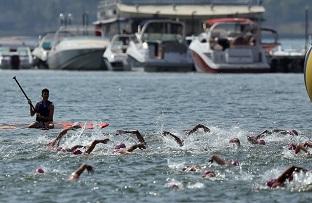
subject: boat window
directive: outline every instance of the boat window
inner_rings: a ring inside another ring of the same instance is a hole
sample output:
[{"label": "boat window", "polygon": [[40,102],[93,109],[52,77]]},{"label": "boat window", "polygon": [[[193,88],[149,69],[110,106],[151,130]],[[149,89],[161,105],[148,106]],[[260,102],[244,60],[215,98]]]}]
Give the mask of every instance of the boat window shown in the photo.
[{"label": "boat window", "polygon": [[43,42],[42,44],[42,48],[45,50],[51,50],[51,42]]},{"label": "boat window", "polygon": [[17,48],[17,51],[19,55],[23,56],[27,56],[28,54],[29,53],[27,48],[19,47],[21,48]]}]

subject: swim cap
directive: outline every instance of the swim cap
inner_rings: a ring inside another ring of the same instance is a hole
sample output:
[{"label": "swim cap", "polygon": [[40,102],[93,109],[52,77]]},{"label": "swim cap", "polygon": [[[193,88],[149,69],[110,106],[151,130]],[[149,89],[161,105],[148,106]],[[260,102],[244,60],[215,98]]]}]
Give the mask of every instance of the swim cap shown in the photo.
[{"label": "swim cap", "polygon": [[288,148],[289,150],[293,150],[296,149],[296,145],[292,143],[290,144],[288,144]]},{"label": "swim cap", "polygon": [[274,187],[275,187],[274,184],[277,180],[276,179],[272,179],[268,181],[267,181],[266,185],[271,188]]},{"label": "swim cap", "polygon": [[44,172],[43,168],[40,167],[36,169],[36,173],[44,173]]},{"label": "swim cap", "polygon": [[239,161],[235,160],[233,160],[232,159],[231,164],[235,166],[239,166],[240,165]]},{"label": "swim cap", "polygon": [[82,151],[79,149],[77,149],[72,152],[75,156],[76,155],[82,154]]},{"label": "swim cap", "polygon": [[115,148],[116,149],[126,148],[126,145],[123,143],[116,145]]},{"label": "swim cap", "polygon": [[213,171],[209,170],[205,170],[202,176],[205,177],[215,177],[216,175]]}]

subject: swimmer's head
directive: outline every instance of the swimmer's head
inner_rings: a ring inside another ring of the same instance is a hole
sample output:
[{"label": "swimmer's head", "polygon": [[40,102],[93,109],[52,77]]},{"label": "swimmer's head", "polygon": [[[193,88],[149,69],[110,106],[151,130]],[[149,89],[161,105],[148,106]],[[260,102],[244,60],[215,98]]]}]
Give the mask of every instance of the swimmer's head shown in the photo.
[{"label": "swimmer's head", "polygon": [[260,139],[262,140],[258,140],[258,144],[263,145],[265,145],[266,144],[264,140]]},{"label": "swimmer's head", "polygon": [[115,148],[116,150],[124,148],[126,148],[126,145],[123,143],[116,145]]},{"label": "swimmer's head", "polygon": [[238,160],[232,160],[231,163],[233,166],[239,166],[240,164]]},{"label": "swimmer's head", "polygon": [[41,174],[45,172],[43,168],[39,167],[35,170],[36,173]]},{"label": "swimmer's head", "polygon": [[268,187],[272,188],[276,182],[276,179],[272,179],[268,181],[267,180],[266,184]]},{"label": "swimmer's head", "polygon": [[209,177],[215,177],[216,175],[213,171],[209,170],[205,170],[202,176],[202,177],[206,177],[204,178]]},{"label": "swimmer's head", "polygon": [[288,146],[288,149],[291,150],[295,150],[296,149],[296,145],[294,143],[290,143]]},{"label": "swimmer's head", "polygon": [[77,149],[72,152],[75,156],[76,155],[82,154],[82,151],[79,149]]},{"label": "swimmer's head", "polygon": [[229,143],[232,143],[238,145],[236,146],[240,146],[240,140],[238,138],[234,138],[230,140]]}]

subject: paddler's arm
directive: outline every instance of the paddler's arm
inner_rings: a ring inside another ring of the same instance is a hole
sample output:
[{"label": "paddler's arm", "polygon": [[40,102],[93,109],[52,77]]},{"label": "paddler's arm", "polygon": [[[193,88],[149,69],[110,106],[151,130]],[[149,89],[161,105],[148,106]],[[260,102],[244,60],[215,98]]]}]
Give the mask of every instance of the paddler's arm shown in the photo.
[{"label": "paddler's arm", "polygon": [[[33,116],[34,116],[36,112],[34,108],[33,107],[31,100],[28,100],[28,104],[30,105],[30,115]],[[37,105],[36,106],[37,108]]]}]

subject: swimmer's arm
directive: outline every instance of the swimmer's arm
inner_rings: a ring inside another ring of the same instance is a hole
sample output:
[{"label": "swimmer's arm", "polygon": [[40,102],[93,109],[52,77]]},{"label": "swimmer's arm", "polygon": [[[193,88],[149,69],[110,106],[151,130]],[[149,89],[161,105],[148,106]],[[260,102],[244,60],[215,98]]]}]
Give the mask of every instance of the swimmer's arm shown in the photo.
[{"label": "swimmer's arm", "polygon": [[82,164],[78,169],[73,172],[69,178],[71,180],[75,180],[79,179],[80,175],[85,171],[83,170],[88,170],[86,171],[93,173],[94,171],[93,167],[89,165],[85,164]]},{"label": "swimmer's arm", "polygon": [[292,176],[293,172],[307,171],[307,170],[301,167],[293,166],[290,167],[281,174],[277,179],[278,182],[283,183]]},{"label": "swimmer's arm", "polygon": [[136,135],[136,136],[140,143],[146,144],[146,143],[141,133],[137,130],[117,130],[116,133],[119,134],[124,134],[128,133]]},{"label": "swimmer's arm", "polygon": [[308,154],[309,154],[308,150],[305,148],[303,144],[298,144],[295,149],[295,152],[296,154],[300,152],[301,150]]},{"label": "swimmer's arm", "polygon": [[201,124],[197,124],[196,126],[187,133],[187,135],[189,135],[195,132],[200,128],[201,128],[205,131],[203,132],[210,132],[210,129],[206,126]]},{"label": "swimmer's arm", "polygon": [[183,143],[184,141],[177,136],[171,133],[172,132],[165,131],[161,134],[163,134],[163,136],[169,135],[174,138],[177,143],[177,145],[178,143],[181,148],[184,144]]},{"label": "swimmer's arm", "polygon": [[131,148],[130,146],[128,150],[127,148],[127,152],[132,152],[136,149],[138,148],[141,149],[146,149],[145,145],[141,143],[140,144],[136,144],[131,146]]},{"label": "swimmer's arm", "polygon": [[97,144],[101,143],[106,144],[109,140],[110,139],[105,139],[103,140],[94,140],[91,144],[87,149],[85,152],[86,154],[90,154],[94,149]]},{"label": "swimmer's arm", "polygon": [[221,165],[225,165],[227,162],[223,159],[215,155],[214,154],[211,158],[211,162],[214,161],[218,164]]}]

